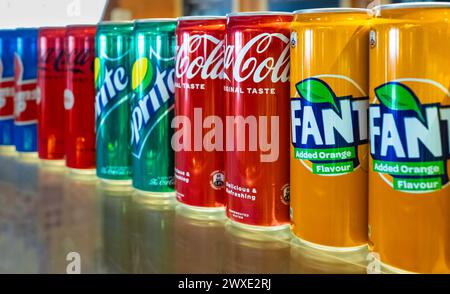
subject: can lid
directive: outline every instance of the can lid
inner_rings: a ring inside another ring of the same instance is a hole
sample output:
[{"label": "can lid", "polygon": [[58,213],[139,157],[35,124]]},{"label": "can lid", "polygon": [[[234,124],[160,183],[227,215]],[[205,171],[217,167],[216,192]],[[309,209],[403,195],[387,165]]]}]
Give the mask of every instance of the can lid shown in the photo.
[{"label": "can lid", "polygon": [[103,21],[98,24],[100,25],[126,25],[133,24],[133,21],[129,20],[126,20],[122,21]]},{"label": "can lid", "polygon": [[204,16],[186,16],[180,17],[177,19],[178,21],[183,20],[207,20],[222,19],[226,19],[226,16],[207,15],[206,15]]},{"label": "can lid", "polygon": [[148,18],[146,19],[139,19],[135,20],[135,23],[143,23],[160,22],[174,22],[178,19],[174,18]]},{"label": "can lid", "polygon": [[381,5],[376,6],[372,9],[375,11],[386,10],[396,9],[411,8],[443,8],[447,7],[450,8],[450,2],[406,2],[404,3],[397,3]]},{"label": "can lid", "polygon": [[67,29],[76,28],[95,28],[98,26],[94,24],[69,24],[71,25],[67,25]]},{"label": "can lid", "polygon": [[271,16],[282,15],[292,15],[292,13],[290,12],[269,11],[254,11],[252,12],[238,12],[230,13],[225,16],[229,17],[233,17],[250,16],[268,16],[273,15]]},{"label": "can lid", "polygon": [[359,12],[364,13],[370,13],[370,9],[361,8],[341,7],[333,7],[331,8],[319,8],[307,9],[297,10],[292,13],[296,14],[300,14],[317,13],[352,13]]}]

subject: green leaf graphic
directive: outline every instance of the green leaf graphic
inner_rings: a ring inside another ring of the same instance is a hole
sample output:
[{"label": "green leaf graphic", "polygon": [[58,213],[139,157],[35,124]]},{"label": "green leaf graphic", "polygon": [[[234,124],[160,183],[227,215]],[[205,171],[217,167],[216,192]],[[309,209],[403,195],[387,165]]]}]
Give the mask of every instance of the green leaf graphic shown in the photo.
[{"label": "green leaf graphic", "polygon": [[322,81],[318,79],[305,79],[296,85],[297,90],[300,96],[311,103],[329,103],[333,106],[336,111],[339,111],[335,99],[335,95],[327,85]]},{"label": "green leaf graphic", "polygon": [[387,83],[375,89],[376,96],[383,105],[392,110],[399,111],[411,110],[417,113],[421,121],[425,121],[424,117],[419,104],[413,93],[405,86],[399,83]]}]

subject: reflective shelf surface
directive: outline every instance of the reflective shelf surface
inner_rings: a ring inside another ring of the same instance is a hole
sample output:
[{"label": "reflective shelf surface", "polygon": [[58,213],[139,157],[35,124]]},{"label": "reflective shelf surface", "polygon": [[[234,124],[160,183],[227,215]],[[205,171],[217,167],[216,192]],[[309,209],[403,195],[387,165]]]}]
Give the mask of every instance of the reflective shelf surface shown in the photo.
[{"label": "reflective shelf surface", "polygon": [[130,188],[114,189],[100,182],[93,176],[75,176],[62,166],[51,166],[32,158],[22,158],[13,153],[9,155],[0,155],[0,273],[66,273],[69,263],[67,258],[70,251],[79,254],[82,273],[366,273],[371,261],[367,250],[350,253],[337,253],[321,251],[304,245],[295,240],[288,231],[266,233],[246,231],[227,222],[222,214],[207,214],[192,210],[180,205],[173,199],[154,198],[138,194]]}]

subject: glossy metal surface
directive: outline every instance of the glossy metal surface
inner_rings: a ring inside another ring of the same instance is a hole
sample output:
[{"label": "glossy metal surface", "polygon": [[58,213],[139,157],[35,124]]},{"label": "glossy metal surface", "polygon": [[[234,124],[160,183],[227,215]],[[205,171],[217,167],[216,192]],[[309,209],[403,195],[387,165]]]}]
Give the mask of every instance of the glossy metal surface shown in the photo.
[{"label": "glossy metal surface", "polygon": [[112,190],[91,176],[90,178],[74,177],[64,167],[45,167],[37,161],[24,161],[16,156],[0,156],[0,273],[65,273],[69,263],[66,259],[68,252],[77,252],[81,257],[81,273],[367,273],[368,251],[353,253],[329,253],[310,248],[293,241],[289,232],[283,232],[272,235],[253,233],[234,228],[219,215],[194,213],[170,200],[144,197],[130,190]]}]

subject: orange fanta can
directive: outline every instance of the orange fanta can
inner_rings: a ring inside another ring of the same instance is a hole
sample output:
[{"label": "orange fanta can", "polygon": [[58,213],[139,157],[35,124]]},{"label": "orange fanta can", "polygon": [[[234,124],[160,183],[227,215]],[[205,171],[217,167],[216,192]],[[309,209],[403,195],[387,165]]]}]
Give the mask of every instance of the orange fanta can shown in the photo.
[{"label": "orange fanta can", "polygon": [[390,268],[413,272],[430,273],[450,273],[450,186],[449,182],[450,152],[450,3],[436,3],[410,3],[386,5],[374,8],[375,16],[370,34],[370,105],[369,109],[370,149],[369,172],[369,229],[370,249],[378,255],[382,264]]},{"label": "orange fanta can", "polygon": [[369,100],[368,95],[368,80],[369,22],[371,15],[367,9],[347,8],[328,8],[296,11],[291,28],[291,145],[290,151],[291,167],[291,216],[293,233],[304,242],[318,248],[341,251],[357,250],[367,245],[367,177],[368,135],[367,122]]}]

